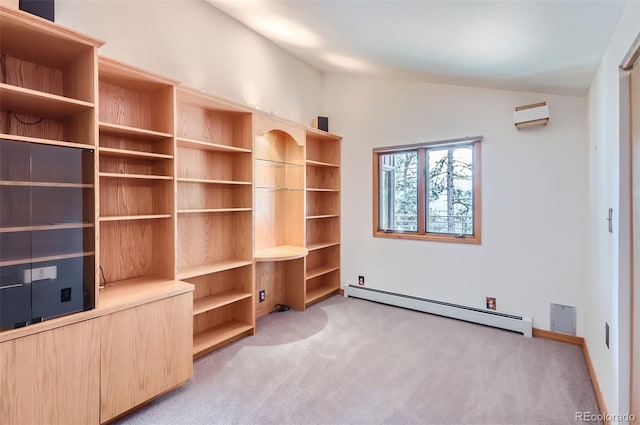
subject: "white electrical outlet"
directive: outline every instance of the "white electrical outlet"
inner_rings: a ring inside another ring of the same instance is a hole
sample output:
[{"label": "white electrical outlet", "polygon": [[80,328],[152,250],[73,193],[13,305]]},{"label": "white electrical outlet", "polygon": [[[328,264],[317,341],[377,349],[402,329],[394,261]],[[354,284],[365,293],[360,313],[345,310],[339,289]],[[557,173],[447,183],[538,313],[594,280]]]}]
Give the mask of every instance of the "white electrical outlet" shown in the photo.
[{"label": "white electrical outlet", "polygon": [[48,279],[57,279],[57,266],[50,266],[48,267],[44,267],[24,270],[24,283],[27,284],[33,281]]}]

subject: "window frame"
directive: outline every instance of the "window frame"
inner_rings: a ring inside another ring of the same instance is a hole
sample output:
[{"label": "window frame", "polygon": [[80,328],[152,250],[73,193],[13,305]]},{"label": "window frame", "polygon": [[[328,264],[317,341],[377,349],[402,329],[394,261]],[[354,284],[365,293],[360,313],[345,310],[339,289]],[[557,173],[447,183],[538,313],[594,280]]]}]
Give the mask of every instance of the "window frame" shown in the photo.
[{"label": "window frame", "polygon": [[[484,138],[480,136],[407,145],[373,148],[373,237],[434,241],[467,244],[481,244],[481,142]],[[430,232],[426,231],[427,218],[426,203],[427,176],[426,151],[435,148],[445,148],[468,145],[473,146],[473,162],[472,167],[473,189],[473,225],[474,233],[470,235],[459,235]],[[379,199],[380,179],[380,156],[385,154],[406,152],[407,151],[417,151],[417,169],[418,212],[417,216],[418,224],[418,232],[408,231],[384,230],[379,227],[380,211]]]}]

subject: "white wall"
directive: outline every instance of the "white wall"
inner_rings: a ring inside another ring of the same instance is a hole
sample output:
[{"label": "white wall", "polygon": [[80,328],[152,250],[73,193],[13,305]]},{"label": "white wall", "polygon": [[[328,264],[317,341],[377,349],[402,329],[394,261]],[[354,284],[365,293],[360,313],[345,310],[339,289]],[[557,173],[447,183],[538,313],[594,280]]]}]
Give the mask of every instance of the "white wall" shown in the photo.
[{"label": "white wall", "polygon": [[[583,298],[587,277],[586,257],[587,157],[588,142],[585,98],[557,96],[465,87],[346,76],[331,74],[325,77],[325,113],[329,115],[330,130],[343,135],[342,221],[342,285],[357,284],[357,275],[365,275],[369,287],[483,308],[486,296],[496,296],[499,310],[533,316],[535,328],[549,329],[549,302],[577,306],[577,334],[584,335],[587,311]],[[482,145],[482,244],[478,246],[436,242],[397,240],[372,237],[372,148],[478,135],[485,136]],[[539,101],[548,101],[551,118],[548,126],[518,131],[513,124],[514,107]]]},{"label": "white wall", "polygon": [[[628,214],[619,219],[622,208],[628,207],[628,157],[621,157],[619,152],[626,152],[626,147],[620,143],[620,75],[618,67],[640,30],[640,2],[629,2],[614,33],[589,92],[590,137],[589,162],[589,208],[590,268],[586,301],[590,313],[587,319],[585,337],[607,408],[611,414],[625,414],[629,407],[629,331],[630,327],[629,306],[628,248],[625,243],[628,239]],[[607,232],[602,220],[608,207],[614,208],[615,231],[612,235]],[[611,325],[611,348],[607,349],[604,343],[604,321]]]},{"label": "white wall", "polygon": [[244,104],[259,105],[262,109],[307,125],[319,114],[322,98],[322,73],[292,56],[202,0],[166,0],[160,1],[138,0],[124,1],[102,0],[83,1],[71,0],[56,0],[56,22],[105,41],[105,45],[99,50],[101,54],[179,81],[188,86]]}]

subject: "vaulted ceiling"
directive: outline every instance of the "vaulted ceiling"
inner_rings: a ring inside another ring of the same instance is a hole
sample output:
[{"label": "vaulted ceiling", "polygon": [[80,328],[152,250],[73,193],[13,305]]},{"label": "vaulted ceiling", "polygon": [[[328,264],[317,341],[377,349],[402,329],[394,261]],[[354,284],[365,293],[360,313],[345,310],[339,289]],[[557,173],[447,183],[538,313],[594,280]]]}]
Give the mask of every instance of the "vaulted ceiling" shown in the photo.
[{"label": "vaulted ceiling", "polygon": [[211,4],[319,70],[412,79],[435,82],[574,95],[585,95],[626,3],[621,1],[483,1],[338,0],[206,0]]}]

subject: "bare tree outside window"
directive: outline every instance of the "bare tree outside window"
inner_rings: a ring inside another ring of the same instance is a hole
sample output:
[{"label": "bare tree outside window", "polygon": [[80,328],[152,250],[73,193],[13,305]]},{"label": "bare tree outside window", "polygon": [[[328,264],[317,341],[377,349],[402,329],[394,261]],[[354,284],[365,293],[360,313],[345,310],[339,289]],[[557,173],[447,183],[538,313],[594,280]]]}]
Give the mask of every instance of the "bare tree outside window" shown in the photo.
[{"label": "bare tree outside window", "polygon": [[431,149],[426,151],[428,160],[427,232],[432,232],[454,234],[473,234],[473,148],[469,146],[440,149]]}]

